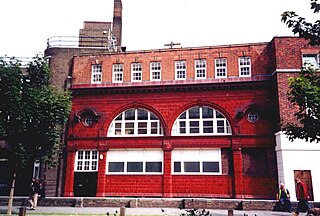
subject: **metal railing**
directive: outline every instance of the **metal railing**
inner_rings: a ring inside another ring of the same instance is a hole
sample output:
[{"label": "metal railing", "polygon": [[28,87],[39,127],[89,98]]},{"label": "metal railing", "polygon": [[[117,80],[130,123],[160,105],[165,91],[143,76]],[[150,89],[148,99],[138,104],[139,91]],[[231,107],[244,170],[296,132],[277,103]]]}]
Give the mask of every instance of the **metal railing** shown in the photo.
[{"label": "metal railing", "polygon": [[80,36],[54,36],[47,39],[47,48],[56,47],[68,48],[69,47],[73,48],[82,47],[107,48],[108,44],[108,38],[106,37],[100,37]]}]

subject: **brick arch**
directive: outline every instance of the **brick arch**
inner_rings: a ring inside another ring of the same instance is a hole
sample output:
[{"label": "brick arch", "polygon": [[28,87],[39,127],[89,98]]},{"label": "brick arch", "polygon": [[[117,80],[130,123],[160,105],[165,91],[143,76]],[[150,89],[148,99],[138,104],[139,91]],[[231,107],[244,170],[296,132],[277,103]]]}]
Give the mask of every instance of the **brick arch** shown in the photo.
[{"label": "brick arch", "polygon": [[188,103],[182,106],[174,112],[172,113],[172,117],[168,122],[168,130],[167,128],[168,134],[172,135],[171,134],[172,128],[174,123],[179,116],[185,111],[193,107],[200,106],[206,106],[214,109],[218,111],[225,116],[229,123],[232,131],[232,134],[234,134],[235,130],[235,125],[232,117],[224,108],[219,105],[208,101],[203,101],[199,100],[189,103]]},{"label": "brick arch", "polygon": [[[105,122],[103,123],[102,130],[107,131],[108,131],[110,125],[115,118],[121,113],[129,109],[136,108],[134,109],[141,108],[147,110],[151,112],[156,115],[160,122],[163,130],[163,135],[165,136],[167,135],[169,131],[168,130],[167,124],[163,117],[158,110],[151,106],[143,103],[138,103],[134,102],[134,103],[127,104],[119,108],[113,112],[112,113],[109,117],[110,118],[106,118]],[[107,135],[107,132],[106,133]]]}]

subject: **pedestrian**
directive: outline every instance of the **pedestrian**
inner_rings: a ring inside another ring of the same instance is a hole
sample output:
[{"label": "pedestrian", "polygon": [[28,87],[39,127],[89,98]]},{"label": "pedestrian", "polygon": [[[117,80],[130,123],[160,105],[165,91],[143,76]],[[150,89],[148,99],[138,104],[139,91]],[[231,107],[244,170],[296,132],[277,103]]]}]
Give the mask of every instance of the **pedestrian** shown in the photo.
[{"label": "pedestrian", "polygon": [[287,212],[291,212],[291,207],[290,194],[288,189],[286,189],[284,183],[280,183],[280,186],[278,192],[276,196],[276,200],[278,201],[279,205],[279,209],[284,211]]},{"label": "pedestrian", "polygon": [[294,215],[299,215],[300,211],[307,212],[310,210],[310,206],[308,201],[309,199],[308,193],[307,190],[306,184],[303,182],[298,178],[295,179],[296,185],[296,196],[298,201],[298,205]]},{"label": "pedestrian", "polygon": [[31,205],[30,210],[35,210],[37,206],[38,198],[40,191],[40,184],[39,179],[35,178],[32,178],[32,180],[30,184],[30,195],[28,199],[28,201],[29,201]]}]

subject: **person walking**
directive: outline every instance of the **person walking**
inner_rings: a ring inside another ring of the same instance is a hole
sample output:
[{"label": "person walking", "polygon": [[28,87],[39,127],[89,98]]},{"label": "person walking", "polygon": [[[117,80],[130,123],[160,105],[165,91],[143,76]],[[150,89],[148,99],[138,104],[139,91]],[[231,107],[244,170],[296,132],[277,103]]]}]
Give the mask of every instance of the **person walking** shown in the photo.
[{"label": "person walking", "polygon": [[288,189],[286,189],[284,183],[280,183],[280,186],[277,194],[276,199],[279,203],[279,209],[284,211],[287,212],[291,212],[291,207],[290,194]]},{"label": "person walking", "polygon": [[310,210],[310,206],[308,200],[309,198],[307,190],[306,184],[303,182],[298,178],[295,179],[296,185],[296,196],[298,201],[298,205],[296,210],[294,214],[295,216],[299,215],[300,211],[307,212]]},{"label": "person walking", "polygon": [[32,180],[30,184],[30,195],[28,201],[29,201],[31,205],[30,210],[35,210],[37,206],[38,198],[40,191],[41,188],[40,185],[39,179],[35,178],[32,178]]}]

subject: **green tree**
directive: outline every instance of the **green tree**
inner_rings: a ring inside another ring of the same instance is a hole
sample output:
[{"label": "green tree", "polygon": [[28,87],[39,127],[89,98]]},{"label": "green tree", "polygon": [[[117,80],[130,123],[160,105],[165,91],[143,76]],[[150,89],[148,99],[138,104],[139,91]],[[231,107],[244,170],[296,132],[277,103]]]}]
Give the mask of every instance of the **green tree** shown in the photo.
[{"label": "green tree", "polygon": [[294,77],[289,78],[289,87],[290,89],[288,93],[290,102],[297,107],[298,111],[295,113],[298,123],[287,123],[285,127],[287,135],[288,135],[290,140],[296,139],[297,138],[304,139],[307,141],[313,141],[320,142],[320,80],[320,76],[316,69],[309,65],[304,66],[301,71],[298,77],[294,78]]},{"label": "green tree", "polygon": [[[8,147],[0,150],[0,154],[1,158],[6,158],[8,162],[14,169],[13,185],[16,175],[16,171],[32,163],[36,160],[43,162],[51,166],[55,166],[57,162],[57,155],[61,154],[62,146],[61,137],[64,123],[66,122],[71,110],[71,97],[69,92],[56,89],[49,83],[50,75],[50,71],[46,60],[37,56],[33,60],[28,66],[26,70],[22,69],[18,61],[14,60],[8,62],[0,61],[0,139],[6,142]],[[8,214],[11,214],[11,209],[8,208]],[[12,189],[9,196],[13,195]]]},{"label": "green tree", "polygon": [[[307,23],[306,19],[300,16],[295,12],[291,11],[285,11],[281,16],[281,20],[291,29],[294,34],[298,34],[299,36],[309,40],[310,41],[310,45],[320,45],[320,20],[316,20],[314,23],[308,22]],[[312,9],[314,13],[319,13],[320,9],[320,3],[318,3],[318,0],[311,0],[311,9]]]}]

